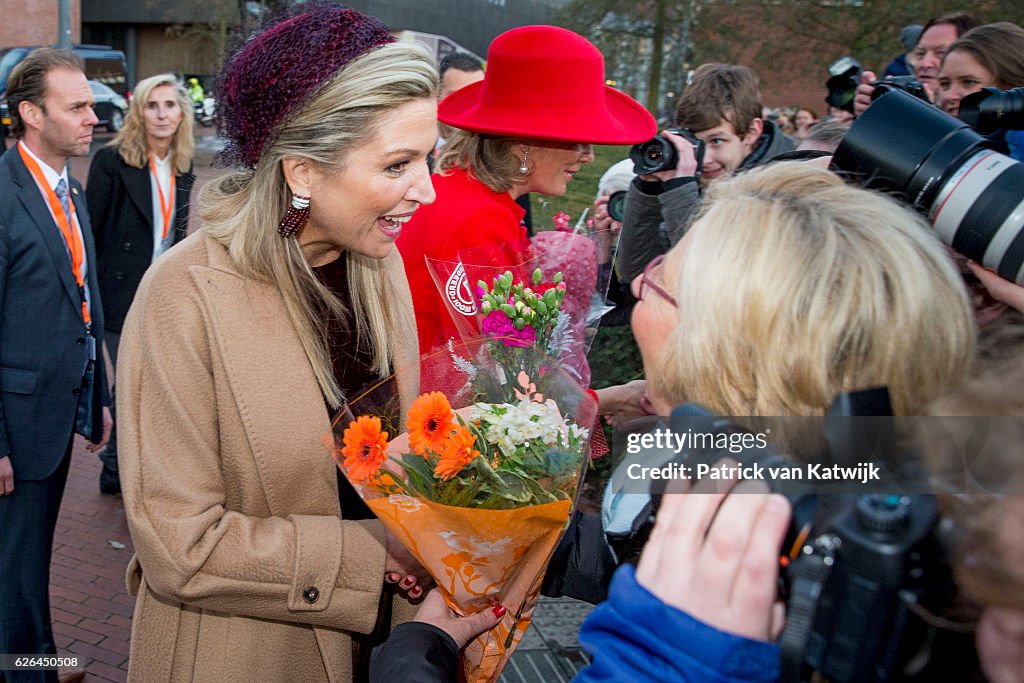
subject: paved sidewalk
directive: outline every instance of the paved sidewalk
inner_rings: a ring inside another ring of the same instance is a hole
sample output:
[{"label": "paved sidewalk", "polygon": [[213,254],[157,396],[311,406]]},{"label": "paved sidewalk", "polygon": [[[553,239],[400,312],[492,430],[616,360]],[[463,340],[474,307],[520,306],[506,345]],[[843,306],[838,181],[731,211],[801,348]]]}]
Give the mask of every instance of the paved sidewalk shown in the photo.
[{"label": "paved sidewalk", "polygon": [[85,441],[78,436],[73,450],[71,467],[56,530],[50,580],[51,611],[57,647],[61,655],[77,655],[86,667],[86,681],[126,681],[131,622],[134,600],[128,593],[124,579],[125,569],[133,552],[120,497],[102,496],[98,490],[100,462],[96,455],[85,450]]}]

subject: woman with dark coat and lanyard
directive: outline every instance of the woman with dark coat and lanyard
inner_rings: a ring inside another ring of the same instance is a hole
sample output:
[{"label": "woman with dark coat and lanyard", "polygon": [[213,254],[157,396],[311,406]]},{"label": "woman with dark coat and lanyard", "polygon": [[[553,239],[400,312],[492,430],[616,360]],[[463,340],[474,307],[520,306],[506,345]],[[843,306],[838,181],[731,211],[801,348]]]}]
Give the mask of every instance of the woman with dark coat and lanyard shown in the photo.
[{"label": "woman with dark coat and lanyard", "polygon": [[[104,303],[106,344],[112,364],[116,365],[122,325],[145,271],[162,253],[185,237],[188,224],[189,197],[194,181],[192,162],[194,153],[193,114],[186,91],[172,74],[162,74],[142,80],[136,86],[124,127],[113,141],[95,155],[88,176],[87,199],[96,244],[99,282]],[[120,492],[115,431],[101,457],[103,464],[99,484],[102,494],[116,494]]]}]

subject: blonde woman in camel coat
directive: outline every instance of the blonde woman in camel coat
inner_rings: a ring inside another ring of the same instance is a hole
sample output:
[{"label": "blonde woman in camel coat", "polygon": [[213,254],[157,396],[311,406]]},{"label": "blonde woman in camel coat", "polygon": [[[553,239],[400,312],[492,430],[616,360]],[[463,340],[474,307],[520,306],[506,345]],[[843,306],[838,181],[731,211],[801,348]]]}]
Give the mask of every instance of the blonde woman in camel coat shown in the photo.
[{"label": "blonde woman in camel coat", "polygon": [[[436,75],[430,57],[419,48],[394,44],[381,23],[334,5],[292,12],[295,16],[248,40],[224,68],[221,110],[229,141],[225,156],[243,169],[207,184],[198,202],[203,228],[166,253],[146,274],[124,326],[118,367],[119,453],[126,514],[136,553],[127,571],[130,588],[136,596],[129,678],[135,681],[349,681],[354,677],[352,635],[371,632],[378,619],[386,573],[407,577],[401,584],[413,598],[430,584],[426,574],[376,520],[342,520],[336,466],[324,441],[330,433],[330,414],[355,387],[343,387],[332,359],[362,344],[376,376],[398,371],[400,397],[407,406],[417,392],[416,337],[408,286],[394,242],[405,215],[434,199],[425,159],[436,138]],[[317,271],[343,262],[347,285],[336,290]],[[328,322],[347,316],[356,322],[341,333],[327,335]],[[396,604],[394,620],[408,619],[413,610]],[[290,58],[299,65],[280,73],[275,65]]]}]

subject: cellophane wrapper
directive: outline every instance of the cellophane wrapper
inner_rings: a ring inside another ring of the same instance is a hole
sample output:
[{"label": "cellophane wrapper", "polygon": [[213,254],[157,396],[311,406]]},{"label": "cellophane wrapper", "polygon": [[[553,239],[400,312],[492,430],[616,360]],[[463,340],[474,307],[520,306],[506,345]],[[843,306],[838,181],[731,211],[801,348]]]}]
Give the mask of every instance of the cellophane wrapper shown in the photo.
[{"label": "cellophane wrapper", "polygon": [[[368,506],[433,577],[449,608],[464,616],[502,604],[508,610],[499,625],[471,642],[462,653],[466,681],[496,681],[529,626],[547,565],[573,511],[586,468],[589,451],[588,436],[574,450],[554,449],[544,455],[561,476],[536,483],[553,497],[547,502],[530,501],[504,509],[484,509],[470,504],[451,505],[411,493],[389,493],[372,482],[355,480],[344,467],[344,430],[357,417],[366,413],[363,406],[382,418],[382,425],[388,433],[387,462],[383,467],[396,482],[408,483],[408,474],[391,459],[422,458],[411,452],[404,417],[396,417],[394,377],[350,402],[334,419],[333,453],[339,467]],[[519,349],[519,358],[537,375],[529,378],[520,369],[508,366],[509,359],[499,340],[477,339],[469,343],[450,342],[447,347],[420,359],[420,395],[435,391],[443,393],[456,413],[464,416],[476,403],[513,404],[528,396],[554,402],[563,420],[585,429],[594,423],[598,406],[572,375],[561,368],[560,362],[533,349]],[[495,455],[481,451],[481,458]]]},{"label": "cellophane wrapper", "polygon": [[566,286],[566,296],[561,309],[566,317],[555,337],[552,347],[542,351],[560,359],[562,366],[584,386],[589,385],[591,377],[586,356],[599,324],[600,316],[593,313],[596,301],[601,312],[608,312],[603,305],[606,290],[598,292],[598,269],[594,242],[586,235],[552,230],[539,232],[529,241],[486,245],[460,250],[456,261],[427,258],[428,269],[463,342],[467,342],[480,336],[482,318],[475,284],[481,280],[489,284],[496,277],[509,270],[519,281],[528,282],[535,269],[540,268],[547,283],[559,271]]}]

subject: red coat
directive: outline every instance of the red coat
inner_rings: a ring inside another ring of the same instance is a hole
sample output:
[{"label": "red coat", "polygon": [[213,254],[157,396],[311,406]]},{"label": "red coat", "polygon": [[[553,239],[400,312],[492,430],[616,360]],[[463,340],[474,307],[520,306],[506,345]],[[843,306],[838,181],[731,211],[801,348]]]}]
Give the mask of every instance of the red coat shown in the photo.
[{"label": "red coat", "polygon": [[[527,239],[526,230],[520,225],[525,212],[507,192],[494,192],[463,169],[455,169],[446,175],[435,174],[432,178],[437,200],[432,204],[420,207],[405,226],[397,241],[397,246],[403,258],[413,300],[421,354],[443,344],[450,338],[459,339],[450,311],[432,277],[424,258],[460,261],[459,252],[489,245],[501,246],[493,255],[503,265],[513,265],[520,261]],[[464,280],[445,288],[452,307],[472,317],[476,298]]]}]

